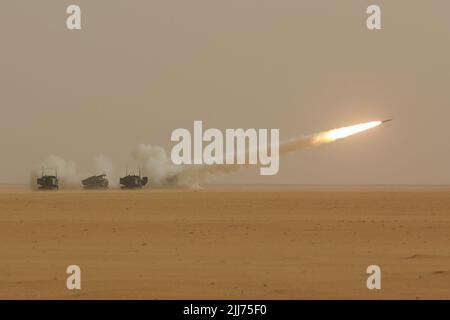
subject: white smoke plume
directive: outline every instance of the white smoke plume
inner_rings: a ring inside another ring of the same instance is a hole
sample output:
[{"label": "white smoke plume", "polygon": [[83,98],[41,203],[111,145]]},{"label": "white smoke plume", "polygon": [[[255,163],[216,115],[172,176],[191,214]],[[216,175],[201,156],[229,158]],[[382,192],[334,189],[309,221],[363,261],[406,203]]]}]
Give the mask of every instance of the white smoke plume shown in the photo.
[{"label": "white smoke plume", "polygon": [[107,178],[109,182],[109,186],[113,188],[117,188],[119,185],[119,176],[118,176],[116,168],[111,159],[109,159],[106,155],[102,154],[100,154],[94,158],[94,166],[95,170],[94,174],[97,175],[102,174],[106,174]]},{"label": "white smoke plume", "polygon": [[142,144],[140,144],[133,150],[132,155],[133,158],[141,169],[143,174],[149,178],[149,182],[148,186],[163,186],[178,185],[176,177],[183,169],[182,167],[174,165],[162,147]]},{"label": "white smoke plume", "polygon": [[110,187],[117,187],[119,178],[113,163],[107,156],[100,154],[94,158],[94,172],[83,174],[78,173],[76,163],[71,160],[66,160],[60,156],[52,155],[48,156],[41,164],[35,166],[32,170],[30,176],[30,185],[32,189],[37,189],[37,178],[43,175],[57,175],[59,182],[59,189],[77,189],[81,188],[81,180],[93,175],[106,174],[109,181]]},{"label": "white smoke plume", "polygon": [[37,189],[36,179],[43,174],[46,175],[57,175],[59,179],[59,188],[69,189],[78,188],[80,184],[81,177],[77,174],[76,165],[74,161],[68,161],[58,156],[54,155],[50,155],[44,162],[34,168],[31,173],[31,186],[33,189]]}]

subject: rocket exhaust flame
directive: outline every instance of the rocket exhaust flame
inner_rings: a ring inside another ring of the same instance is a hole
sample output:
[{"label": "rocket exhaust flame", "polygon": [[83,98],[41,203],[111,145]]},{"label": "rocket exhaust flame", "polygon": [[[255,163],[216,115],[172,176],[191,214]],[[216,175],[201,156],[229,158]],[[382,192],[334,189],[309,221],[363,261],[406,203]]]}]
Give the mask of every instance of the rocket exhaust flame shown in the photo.
[{"label": "rocket exhaust flame", "polygon": [[323,140],[327,142],[331,142],[340,139],[345,138],[350,136],[367,130],[378,126],[382,124],[382,121],[374,121],[365,123],[331,130],[322,134],[317,137],[319,142]]}]

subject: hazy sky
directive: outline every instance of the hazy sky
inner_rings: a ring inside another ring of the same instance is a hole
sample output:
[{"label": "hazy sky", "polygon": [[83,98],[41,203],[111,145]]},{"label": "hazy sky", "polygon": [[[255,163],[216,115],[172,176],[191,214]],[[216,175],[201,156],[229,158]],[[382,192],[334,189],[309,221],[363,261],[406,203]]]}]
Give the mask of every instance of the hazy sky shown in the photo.
[{"label": "hazy sky", "polygon": [[[203,120],[205,126],[217,128],[280,128],[281,139],[371,120],[394,118],[389,124],[358,136],[282,158],[278,176],[260,176],[257,170],[248,170],[216,181],[222,183],[374,184],[450,184],[450,149],[449,145],[450,97],[450,2],[446,0],[406,0],[384,1],[346,0],[176,0],[89,0],[66,1],[58,0],[1,0],[0,5],[0,151],[0,182],[27,182],[30,169],[51,154],[75,161],[81,172],[91,170],[94,156],[104,152],[121,169],[130,164],[130,151],[139,143],[161,145],[170,153],[172,130],[183,127],[191,129],[194,120]],[[382,30],[373,32],[366,29],[366,7],[374,2],[382,6]],[[82,31],[66,30],[66,6],[77,3],[82,9]]]}]

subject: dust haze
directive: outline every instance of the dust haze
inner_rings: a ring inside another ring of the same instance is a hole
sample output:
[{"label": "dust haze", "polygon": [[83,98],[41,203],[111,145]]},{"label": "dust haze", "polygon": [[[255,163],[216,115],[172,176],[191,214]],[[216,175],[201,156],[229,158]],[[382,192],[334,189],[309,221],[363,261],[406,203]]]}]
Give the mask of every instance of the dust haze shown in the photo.
[{"label": "dust haze", "polygon": [[[149,166],[142,156],[130,157],[137,145],[142,145],[142,153],[160,153],[161,149],[146,150],[147,146],[161,146],[167,154],[171,148],[170,134],[175,128],[189,127],[195,119],[202,119],[206,126],[220,128],[280,128],[280,140],[345,125],[378,119],[395,118],[395,125],[281,159],[279,175],[263,178],[250,169],[218,179],[218,183],[359,184],[448,184],[450,180],[447,122],[449,117],[449,60],[450,4],[443,1],[379,1],[383,11],[383,30],[369,33],[365,26],[365,10],[371,1],[236,1],[148,1],[133,5],[118,0],[79,1],[84,16],[81,32],[70,32],[65,27],[65,10],[70,1],[38,1],[4,1],[0,6],[0,34],[3,42],[0,62],[1,150],[0,183],[28,183],[30,170],[53,154],[67,161],[69,175],[72,170],[70,161],[76,162],[76,173],[96,172],[93,158],[102,153],[114,162],[114,175],[123,175],[126,167]],[[155,181],[163,181],[159,170],[153,171]],[[106,164],[102,171],[113,169]]]}]

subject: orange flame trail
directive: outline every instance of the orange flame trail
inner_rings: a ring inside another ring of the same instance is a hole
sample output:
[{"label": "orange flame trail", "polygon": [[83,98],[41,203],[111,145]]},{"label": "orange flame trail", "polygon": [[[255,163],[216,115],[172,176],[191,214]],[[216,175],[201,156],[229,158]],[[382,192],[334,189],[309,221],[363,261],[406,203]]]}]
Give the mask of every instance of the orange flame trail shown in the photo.
[{"label": "orange flame trail", "polygon": [[381,125],[382,121],[371,121],[373,122],[364,123],[346,127],[335,129],[322,133],[317,136],[318,143],[329,142],[335,141],[339,139],[345,138],[350,136],[367,130]]},{"label": "orange flame trail", "polygon": [[280,143],[280,154],[285,154],[297,151],[307,147],[316,146],[323,144],[328,143],[354,135],[376,127],[382,124],[382,121],[372,121],[365,123],[359,124],[330,130],[310,135],[294,138]]}]

